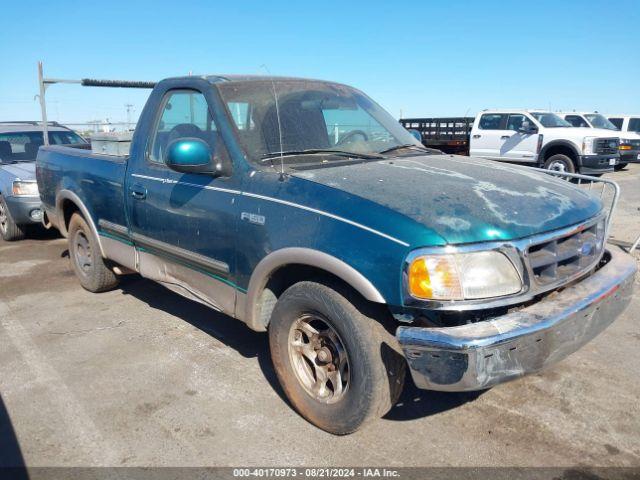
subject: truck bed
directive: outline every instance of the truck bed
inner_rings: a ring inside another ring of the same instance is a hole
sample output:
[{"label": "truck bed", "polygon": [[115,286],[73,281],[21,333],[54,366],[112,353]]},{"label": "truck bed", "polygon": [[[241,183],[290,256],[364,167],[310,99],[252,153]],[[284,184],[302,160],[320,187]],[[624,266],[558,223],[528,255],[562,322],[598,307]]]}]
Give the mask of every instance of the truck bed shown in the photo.
[{"label": "truck bed", "polygon": [[406,129],[420,131],[422,144],[430,148],[434,148],[442,151],[446,153],[468,155],[470,134],[474,121],[474,117],[443,117],[439,118],[431,117],[425,118],[416,118],[400,119],[400,122]]},{"label": "truck bed", "polygon": [[[83,204],[90,208],[90,214],[95,225],[98,225],[98,219],[127,226],[125,216],[124,181],[128,157],[123,157],[94,154],[84,146],[44,146],[39,149],[36,163],[38,182],[43,206],[49,221],[65,235],[69,212],[65,212],[61,205],[56,205],[56,198],[65,197],[57,194],[62,192],[79,197]],[[66,218],[60,218],[56,211],[63,211]]]}]

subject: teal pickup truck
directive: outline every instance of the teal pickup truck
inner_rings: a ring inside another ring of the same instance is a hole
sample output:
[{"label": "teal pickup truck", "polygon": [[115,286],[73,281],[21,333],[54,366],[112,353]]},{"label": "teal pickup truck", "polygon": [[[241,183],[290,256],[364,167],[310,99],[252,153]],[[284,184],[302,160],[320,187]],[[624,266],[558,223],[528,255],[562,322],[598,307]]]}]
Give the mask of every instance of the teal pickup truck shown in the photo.
[{"label": "teal pickup truck", "polygon": [[532,169],[449,155],[425,148],[376,103],[357,89],[330,82],[290,78],[234,76],[194,76],[164,80],[155,85],[132,137],[128,155],[116,156],[66,146],[40,147],[36,171],[46,224],[53,224],[68,238],[71,264],[82,286],[95,293],[116,287],[120,275],[134,272],[242,321],[254,331],[268,331],[273,363],[284,392],[298,412],[312,423],[334,434],[347,434],[387,412],[399,398],[408,368],[418,388],[445,391],[480,390],[540,369],[569,355],[598,334],[624,310],[630,298],[636,267],[633,258],[605,242],[609,211],[599,198],[569,182]]}]

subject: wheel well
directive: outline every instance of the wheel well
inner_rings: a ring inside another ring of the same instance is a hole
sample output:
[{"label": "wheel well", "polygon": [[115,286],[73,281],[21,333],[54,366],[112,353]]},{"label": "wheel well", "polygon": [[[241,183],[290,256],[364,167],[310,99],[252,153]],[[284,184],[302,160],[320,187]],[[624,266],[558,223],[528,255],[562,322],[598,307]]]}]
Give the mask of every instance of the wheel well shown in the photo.
[{"label": "wheel well", "polygon": [[[258,323],[266,327],[269,323],[273,310],[278,299],[289,287],[302,281],[314,281],[328,286],[338,291],[354,303],[370,317],[379,316],[381,308],[385,310],[383,305],[375,303],[366,299],[354,288],[339,277],[327,271],[317,267],[301,264],[289,264],[280,267],[271,274],[257,302],[256,311]],[[387,309],[387,317],[390,315]],[[376,316],[373,311],[378,312]]]},{"label": "wheel well", "polygon": [[545,152],[544,157],[544,161],[548,160],[552,156],[557,154],[561,154],[567,156],[573,161],[575,166],[577,167],[577,159],[575,151],[571,147],[564,145],[555,145],[548,148]]},{"label": "wheel well", "polygon": [[72,215],[77,212],[81,213],[79,208],[72,200],[66,199],[62,203],[61,208],[63,216],[63,223],[64,227],[67,232]]}]

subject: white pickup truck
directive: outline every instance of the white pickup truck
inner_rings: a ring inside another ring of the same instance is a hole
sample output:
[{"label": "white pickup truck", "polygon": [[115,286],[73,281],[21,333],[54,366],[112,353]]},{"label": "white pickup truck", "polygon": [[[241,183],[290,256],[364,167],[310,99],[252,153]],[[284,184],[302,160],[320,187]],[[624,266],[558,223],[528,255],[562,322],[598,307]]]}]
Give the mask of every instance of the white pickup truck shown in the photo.
[{"label": "white pickup truck", "polygon": [[[575,127],[582,127],[608,130],[620,137],[620,162],[615,166],[615,170],[621,170],[629,163],[640,163],[640,135],[634,131],[627,130],[621,131],[624,123],[621,123],[619,127],[603,115],[597,112],[558,112],[558,115],[570,123]],[[630,122],[627,121],[626,126],[628,127]]]},{"label": "white pickup truck", "polygon": [[533,110],[485,110],[477,115],[470,133],[470,155],[495,160],[529,164],[554,170],[587,174],[600,174],[611,171],[619,162],[619,151],[620,141],[618,133],[603,129],[591,128],[576,128],[553,112]]}]

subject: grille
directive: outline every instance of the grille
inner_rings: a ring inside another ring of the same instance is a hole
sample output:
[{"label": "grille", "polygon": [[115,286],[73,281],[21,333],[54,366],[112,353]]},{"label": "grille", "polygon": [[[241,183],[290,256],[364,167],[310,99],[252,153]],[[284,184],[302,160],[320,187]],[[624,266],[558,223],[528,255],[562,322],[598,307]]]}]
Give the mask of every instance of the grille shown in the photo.
[{"label": "grille", "polygon": [[549,240],[529,247],[527,257],[531,273],[535,282],[541,285],[560,284],[567,282],[592,268],[603,252],[605,226],[604,219],[586,228],[581,228],[567,235]]},{"label": "grille", "polygon": [[595,153],[600,154],[614,154],[618,153],[619,147],[619,143],[620,143],[618,138],[601,138],[596,140]]}]

